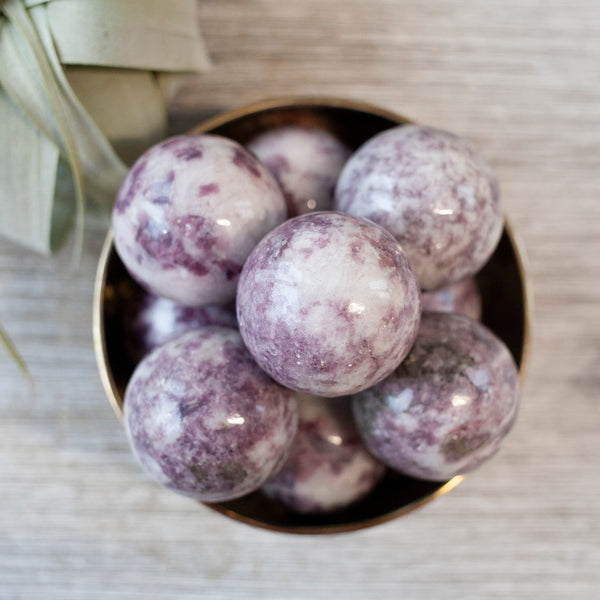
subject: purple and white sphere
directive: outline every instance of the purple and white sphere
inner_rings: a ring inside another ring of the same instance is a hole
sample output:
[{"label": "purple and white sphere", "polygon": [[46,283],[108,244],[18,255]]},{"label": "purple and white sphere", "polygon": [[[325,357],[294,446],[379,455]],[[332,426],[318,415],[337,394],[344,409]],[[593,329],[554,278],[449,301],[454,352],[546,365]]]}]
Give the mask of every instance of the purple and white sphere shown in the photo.
[{"label": "purple and white sphere", "polygon": [[252,152],[269,168],[283,189],[288,205],[288,216],[292,217],[314,211],[332,210],[333,198],[336,181],[343,166],[352,151],[328,131],[315,127],[291,125],[270,129],[251,139],[245,146]]},{"label": "purple and white sphere", "polygon": [[451,285],[428,292],[422,293],[422,304],[424,312],[445,312],[461,314],[475,320],[480,320],[482,311],[482,298],[476,281],[474,277],[470,277]]},{"label": "purple and white sphere", "polygon": [[139,292],[133,294],[128,300],[122,313],[122,320],[126,346],[131,358],[137,363],[146,355],[159,346],[191,330],[208,325],[214,325],[233,328],[237,328],[237,322],[234,303],[223,305],[210,305],[195,307],[183,305],[166,298],[155,296],[138,288]]},{"label": "purple and white sphere", "polygon": [[297,403],[293,393],[272,381],[255,363],[235,330],[210,326],[194,330],[158,348],[144,359],[135,370],[126,390],[124,405],[124,416],[127,435],[136,459],[145,471],[159,483],[175,491],[202,501],[222,501],[239,497],[259,488],[284,459],[295,434],[297,425]]},{"label": "purple and white sphere", "polygon": [[241,275],[237,294],[237,312],[239,328],[246,345],[261,367],[277,381],[294,390],[324,397],[348,395],[373,385],[388,375],[407,354],[416,336],[421,312],[420,294],[414,273],[402,248],[390,234],[372,222],[335,212],[317,212],[290,219],[264,237],[248,258]]},{"label": "purple and white sphere", "polygon": [[476,273],[490,257],[500,238],[503,222],[498,181],[485,158],[471,143],[449,132],[430,127],[406,125],[392,128],[371,138],[353,154],[340,174],[335,193],[335,209],[376,222],[392,233],[402,245],[413,266],[422,289],[430,290],[449,285]]},{"label": "purple and white sphere", "polygon": [[442,481],[475,468],[495,454],[512,427],[516,417],[519,401],[518,371],[512,356],[502,341],[483,325],[464,316],[446,313],[424,313],[417,339],[407,358],[391,376],[376,386],[353,397],[353,410],[358,428],[369,450],[391,468],[407,475],[426,480]]},{"label": "purple and white sphere", "polygon": [[302,395],[298,400],[298,430],[284,465],[264,483],[261,489],[265,495],[284,504],[289,508],[299,513],[318,513],[329,512],[343,508],[365,497],[382,478],[387,468],[368,452],[355,426],[349,402],[344,399],[334,400]]},{"label": "purple and white sphere", "polygon": [[235,141],[213,135],[184,135],[174,137],[154,146],[141,156],[128,173],[116,196],[112,219],[115,247],[130,274],[151,293],[191,306],[226,302],[234,299],[240,271],[250,251],[265,234],[286,218],[286,207],[282,191],[272,175],[256,158]]}]

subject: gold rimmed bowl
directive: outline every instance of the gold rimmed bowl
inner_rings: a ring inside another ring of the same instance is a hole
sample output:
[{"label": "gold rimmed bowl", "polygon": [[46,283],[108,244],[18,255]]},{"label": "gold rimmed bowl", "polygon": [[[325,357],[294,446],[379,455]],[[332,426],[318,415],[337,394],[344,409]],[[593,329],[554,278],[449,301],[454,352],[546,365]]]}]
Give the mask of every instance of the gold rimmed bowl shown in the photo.
[{"label": "gold rimmed bowl", "polygon": [[[445,482],[421,481],[390,472],[365,499],[348,508],[330,514],[311,516],[296,514],[258,492],[230,501],[205,505],[233,519],[259,527],[290,533],[333,533],[369,527],[401,516],[444,494],[459,484],[463,477],[457,476]],[[294,124],[318,126],[331,132],[350,147],[355,148],[380,131],[410,121],[399,115],[361,102],[327,98],[286,98],[265,101],[219,115],[197,126],[192,132],[220,134],[244,144],[256,134],[277,126]],[[94,342],[97,361],[105,391],[116,413],[121,417],[125,389],[136,365],[126,350],[123,314],[129,316],[141,291],[125,269],[114,248],[112,233],[109,231],[99,260],[94,299]],[[523,379],[529,346],[529,298],[522,251],[509,223],[505,221],[504,231],[494,254],[477,276],[482,302],[482,322],[503,340],[513,355]]]}]

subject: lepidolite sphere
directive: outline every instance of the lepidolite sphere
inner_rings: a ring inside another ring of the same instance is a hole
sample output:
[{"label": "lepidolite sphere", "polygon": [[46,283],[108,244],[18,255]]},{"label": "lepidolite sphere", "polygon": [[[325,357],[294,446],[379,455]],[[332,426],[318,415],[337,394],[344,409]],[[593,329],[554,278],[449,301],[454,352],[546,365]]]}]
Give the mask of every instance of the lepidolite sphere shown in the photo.
[{"label": "lepidolite sphere", "polygon": [[382,383],[353,397],[353,410],[359,430],[368,448],[390,467],[410,476],[428,480],[441,481],[473,469],[496,453],[515,421],[519,402],[518,373],[513,358],[503,342],[482,324],[461,315],[438,313],[423,313],[420,330],[411,352],[396,371]]},{"label": "lepidolite sphere", "polygon": [[136,292],[129,298],[121,314],[126,347],[132,359],[137,363],[146,355],[159,346],[191,330],[208,325],[215,325],[233,328],[237,328],[237,322],[234,303],[230,303],[226,305],[210,305],[195,307],[180,304],[166,298],[155,296],[138,288]]},{"label": "lepidolite sphere", "polygon": [[124,411],[126,430],[134,455],[144,470],[158,482],[178,492],[203,501],[223,501],[244,495],[258,488],[283,460],[296,432],[297,420],[297,404],[293,393],[272,381],[256,364],[245,348],[237,330],[208,326],[187,333],[155,350],[138,365],[128,385],[125,396]]},{"label": "lepidolite sphere", "polygon": [[334,208],[361,217],[371,219],[391,232],[403,246],[415,270],[421,287],[430,290],[449,285],[477,272],[491,255],[499,240],[503,226],[498,182],[487,161],[471,143],[449,132],[427,126],[399,126],[385,131],[372,138],[356,151],[346,164],[338,180]]},{"label": "lepidolite sphere", "polygon": [[285,219],[286,209],[282,191],[272,175],[257,159],[235,141],[213,135],[184,135],[171,138],[153,147],[138,159],[121,185],[114,204],[112,223],[116,250],[130,273],[148,291],[184,304],[196,306],[233,300],[240,271],[250,251],[265,234]]},{"label": "lepidolite sphere", "polygon": [[474,277],[470,277],[451,285],[428,292],[422,293],[422,304],[424,312],[446,312],[462,314],[475,320],[480,320],[482,311],[482,300],[478,285]]},{"label": "lepidolite sphere", "polygon": [[250,150],[270,169],[282,187],[288,204],[288,216],[292,217],[314,211],[332,210],[333,196],[337,179],[344,164],[350,155],[351,150],[329,132],[316,127],[291,125],[270,129],[252,139],[246,146]]},{"label": "lepidolite sphere", "polygon": [[305,513],[318,513],[329,512],[346,507],[367,495],[381,479],[387,468],[367,451],[354,423],[349,402],[345,399],[326,399],[308,396],[301,396],[298,403],[299,419],[297,432],[283,467],[267,480],[261,489],[268,497],[280,501],[294,511]]},{"label": "lepidolite sphere", "polygon": [[327,397],[348,395],[373,385],[388,375],[402,360],[412,345],[419,325],[421,307],[420,294],[414,273],[402,248],[390,234],[373,223],[336,212],[318,212],[290,219],[268,234],[253,251],[244,266],[238,287],[237,312],[240,331],[248,348],[261,367],[286,387],[309,394]]}]

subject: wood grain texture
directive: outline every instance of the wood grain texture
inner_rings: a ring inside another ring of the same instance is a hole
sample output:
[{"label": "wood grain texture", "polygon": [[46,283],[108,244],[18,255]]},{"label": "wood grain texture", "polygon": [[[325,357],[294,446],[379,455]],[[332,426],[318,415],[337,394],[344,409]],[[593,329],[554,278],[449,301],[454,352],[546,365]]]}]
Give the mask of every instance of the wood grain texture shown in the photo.
[{"label": "wood grain texture", "polygon": [[365,100],[404,114],[417,121],[444,127],[471,138],[487,154],[501,181],[506,209],[529,254],[529,272],[535,296],[532,355],[519,420],[502,452],[449,494],[411,515],[367,531],[326,537],[296,537],[262,531],[238,524],[149,483],[132,461],[123,432],[103,394],[92,350],[91,324],[94,271],[105,228],[102,222],[88,226],[85,256],[77,269],[70,268],[68,248],[52,259],[38,257],[0,240],[0,318],[26,359],[37,385],[32,396],[5,354],[0,356],[0,599],[116,598],[293,599],[367,598],[522,599],[597,599],[600,583],[600,195],[600,4],[593,0],[508,0],[484,3],[473,0],[340,0],[285,3],[272,0],[208,0],[200,2],[200,18],[215,65],[210,73],[190,78],[173,105],[173,130],[179,130],[209,114],[266,97],[293,94],[326,94]]}]

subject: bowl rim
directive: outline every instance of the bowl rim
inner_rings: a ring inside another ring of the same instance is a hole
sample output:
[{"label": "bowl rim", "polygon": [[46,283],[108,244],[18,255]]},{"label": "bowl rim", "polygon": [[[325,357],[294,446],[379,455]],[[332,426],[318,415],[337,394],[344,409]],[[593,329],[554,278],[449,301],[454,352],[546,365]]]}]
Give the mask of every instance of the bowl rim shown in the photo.
[{"label": "bowl rim", "polygon": [[208,131],[219,127],[229,122],[246,116],[252,113],[262,112],[279,109],[295,109],[304,107],[342,109],[360,111],[382,117],[398,123],[414,124],[414,121],[398,113],[364,101],[336,96],[320,95],[298,95],[296,96],[278,96],[267,98],[239,107],[227,110],[206,119],[191,129],[190,133]]},{"label": "bowl rim", "polygon": [[118,419],[123,423],[123,413],[122,404],[119,400],[119,392],[108,366],[108,357],[104,324],[105,320],[104,300],[105,298],[109,257],[114,248],[113,243],[114,237],[112,227],[108,230],[99,256],[94,286],[93,305],[93,342],[96,361],[104,391]]},{"label": "bowl rim", "polygon": [[201,503],[209,508],[232,519],[249,525],[276,532],[303,535],[317,535],[346,533],[368,528],[390,521],[410,513],[418,509],[455,488],[464,480],[465,475],[456,475],[432,492],[396,509],[377,516],[345,523],[322,525],[298,525],[291,527],[269,523],[247,516],[215,503]]},{"label": "bowl rim", "polygon": [[[364,112],[385,118],[398,123],[410,124],[415,122],[395,112],[362,101],[326,96],[282,96],[263,100],[218,114],[203,121],[189,132],[198,133],[210,131],[233,120],[259,112],[281,109],[295,109],[306,107],[338,108]],[[396,509],[374,517],[347,523],[324,525],[301,525],[290,527],[265,522],[239,513],[217,503],[199,502],[205,506],[236,521],[271,531],[300,534],[328,534],[355,531],[390,521],[416,510],[452,490],[464,480],[465,475],[456,475],[432,492]],[[105,297],[109,259],[114,250],[112,226],[107,233],[99,256],[94,285],[93,304],[93,344],[96,361],[104,391],[119,421],[124,422],[122,404],[116,383],[109,369],[104,325],[105,321],[104,301]],[[526,275],[528,259],[522,242],[505,215],[504,230],[512,247],[522,291],[522,306],[523,340],[519,368],[519,383],[523,385],[529,365],[533,303],[531,284]]]}]

